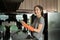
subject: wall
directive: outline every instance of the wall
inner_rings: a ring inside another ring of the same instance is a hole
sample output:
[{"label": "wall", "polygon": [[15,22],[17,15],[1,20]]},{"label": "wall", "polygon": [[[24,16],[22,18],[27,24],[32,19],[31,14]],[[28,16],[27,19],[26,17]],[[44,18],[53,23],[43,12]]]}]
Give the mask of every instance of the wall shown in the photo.
[{"label": "wall", "polygon": [[20,7],[17,9],[26,9],[33,10],[33,7],[36,5],[42,5],[44,9],[44,10],[53,11],[57,11],[58,9],[58,0],[24,0],[23,3],[21,3]]},{"label": "wall", "polygon": [[60,12],[60,0],[58,0],[58,12]]}]

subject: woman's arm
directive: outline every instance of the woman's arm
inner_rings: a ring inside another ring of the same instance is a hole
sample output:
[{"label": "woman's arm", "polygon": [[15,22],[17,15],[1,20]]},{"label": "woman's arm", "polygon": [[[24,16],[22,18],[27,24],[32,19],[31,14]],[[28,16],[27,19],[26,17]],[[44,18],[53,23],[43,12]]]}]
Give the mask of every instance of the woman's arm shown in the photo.
[{"label": "woman's arm", "polygon": [[41,31],[43,24],[39,24],[37,29],[34,29],[35,32],[39,33]]},{"label": "woman's arm", "polygon": [[31,31],[34,31],[38,33],[41,31],[43,24],[39,24],[37,29],[36,29],[31,26],[27,24],[23,21],[21,21],[22,25],[26,28],[27,28]]}]

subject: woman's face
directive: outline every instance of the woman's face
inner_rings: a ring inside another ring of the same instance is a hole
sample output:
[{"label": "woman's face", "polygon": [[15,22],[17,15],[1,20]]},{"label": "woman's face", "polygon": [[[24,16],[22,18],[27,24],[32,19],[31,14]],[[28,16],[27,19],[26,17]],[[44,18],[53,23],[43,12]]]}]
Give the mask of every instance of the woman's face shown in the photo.
[{"label": "woman's face", "polygon": [[35,7],[34,11],[36,15],[36,16],[40,16],[41,14],[41,10],[37,7]]}]

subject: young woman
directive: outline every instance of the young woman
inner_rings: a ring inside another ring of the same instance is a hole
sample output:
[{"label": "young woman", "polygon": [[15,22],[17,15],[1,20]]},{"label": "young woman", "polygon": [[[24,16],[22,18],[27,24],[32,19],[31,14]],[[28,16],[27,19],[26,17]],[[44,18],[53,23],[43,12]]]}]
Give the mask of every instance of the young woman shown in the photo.
[{"label": "young woman", "polygon": [[[43,12],[43,7],[39,5],[36,5],[34,8],[34,12],[36,16],[36,17],[32,25],[30,25],[34,27],[32,28],[28,28],[29,26],[26,27],[29,29],[31,29],[32,32],[33,30],[33,36],[36,38],[33,40],[36,40],[37,37],[38,40],[42,40],[42,36],[44,27],[44,23]],[[24,26],[26,23],[23,21],[21,21],[22,25]]]}]

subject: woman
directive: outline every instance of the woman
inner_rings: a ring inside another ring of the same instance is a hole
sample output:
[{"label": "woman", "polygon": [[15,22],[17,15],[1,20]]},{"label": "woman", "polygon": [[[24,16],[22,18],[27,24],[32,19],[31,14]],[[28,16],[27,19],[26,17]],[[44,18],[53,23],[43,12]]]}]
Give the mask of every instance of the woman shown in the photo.
[{"label": "woman", "polygon": [[[39,5],[36,5],[34,8],[34,12],[36,16],[36,17],[32,25],[33,26],[32,30],[33,32],[33,36],[36,38],[33,40],[38,40],[36,39],[41,40],[42,40],[42,36],[44,27],[44,23],[43,12],[43,7]],[[26,22],[22,21],[21,22],[24,27],[24,23]],[[28,29],[29,29],[29,28],[28,27]]]}]

